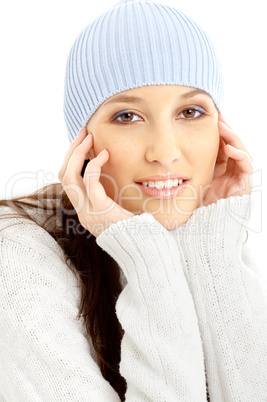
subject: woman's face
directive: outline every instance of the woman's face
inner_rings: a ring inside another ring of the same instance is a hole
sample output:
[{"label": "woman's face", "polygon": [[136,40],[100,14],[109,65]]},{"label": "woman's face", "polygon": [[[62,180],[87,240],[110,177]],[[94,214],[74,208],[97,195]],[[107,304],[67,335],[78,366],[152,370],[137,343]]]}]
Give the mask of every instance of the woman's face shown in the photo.
[{"label": "woman's face", "polygon": [[[174,229],[187,221],[195,209],[199,207],[204,195],[212,181],[219,145],[218,112],[211,97],[203,92],[191,87],[175,85],[158,85],[156,86],[145,86],[128,90],[115,95],[106,100],[97,110],[88,122],[87,131],[93,135],[94,143],[93,148],[89,154],[90,160],[105,148],[109,153],[109,159],[102,169],[101,181],[108,195],[124,208],[136,215],[145,212],[152,213],[156,220],[168,229]],[[181,185],[177,181],[182,174],[189,179]],[[172,180],[166,182],[170,175]]]}]

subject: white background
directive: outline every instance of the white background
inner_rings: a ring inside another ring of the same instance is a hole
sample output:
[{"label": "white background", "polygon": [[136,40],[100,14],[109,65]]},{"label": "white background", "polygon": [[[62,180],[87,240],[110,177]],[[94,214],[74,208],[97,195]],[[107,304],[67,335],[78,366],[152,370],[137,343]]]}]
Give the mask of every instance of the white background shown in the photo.
[{"label": "white background", "polygon": [[[65,67],[68,53],[76,37],[89,22],[112,6],[115,2],[103,0],[48,0],[44,1],[28,0],[12,0],[0,3],[0,42],[1,46],[0,81],[1,140],[0,155],[0,197],[4,198],[29,193],[44,185],[59,181],[57,175],[69,144],[63,116],[63,94]],[[249,242],[263,272],[267,279],[266,250],[267,231],[266,226],[266,176],[267,160],[266,153],[267,141],[266,100],[267,82],[266,78],[267,68],[266,41],[267,37],[266,6],[264,0],[245,1],[229,0],[194,0],[188,1],[162,0],[162,2],[178,8],[196,20],[210,36],[222,61],[226,88],[225,105],[223,113],[228,123],[243,140],[254,159],[254,183],[253,196],[256,202],[249,229]]]}]

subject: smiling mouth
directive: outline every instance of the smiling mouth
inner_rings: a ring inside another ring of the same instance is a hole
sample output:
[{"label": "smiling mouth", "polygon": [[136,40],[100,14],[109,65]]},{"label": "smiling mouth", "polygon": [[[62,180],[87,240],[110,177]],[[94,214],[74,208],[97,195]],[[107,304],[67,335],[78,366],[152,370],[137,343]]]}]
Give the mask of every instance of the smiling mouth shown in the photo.
[{"label": "smiling mouth", "polygon": [[155,188],[159,190],[165,189],[169,189],[181,185],[185,181],[182,179],[168,179],[166,180],[158,180],[152,181],[152,180],[140,182],[137,184],[142,184],[144,187]]},{"label": "smiling mouth", "polygon": [[165,180],[157,180],[153,181],[151,180],[147,181],[137,182],[136,183],[145,194],[156,199],[170,199],[178,197],[185,189],[189,180],[177,179],[169,179]]}]

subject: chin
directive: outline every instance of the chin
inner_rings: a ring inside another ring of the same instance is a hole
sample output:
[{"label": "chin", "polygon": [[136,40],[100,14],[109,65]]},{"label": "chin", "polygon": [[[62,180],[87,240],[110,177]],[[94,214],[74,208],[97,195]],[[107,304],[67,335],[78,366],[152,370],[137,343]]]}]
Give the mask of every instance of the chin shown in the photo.
[{"label": "chin", "polygon": [[164,200],[157,200],[150,198],[148,202],[136,203],[125,203],[121,206],[129,211],[135,215],[139,215],[143,213],[150,213],[162,226],[168,230],[173,230],[186,223],[193,213],[200,205],[200,196],[192,198],[192,194],[191,194],[184,197],[186,198],[178,197],[176,199]]},{"label": "chin", "polygon": [[189,212],[185,214],[187,215],[177,215],[179,214],[174,215],[166,214],[167,215],[161,214],[157,214],[153,215],[156,221],[157,220],[165,229],[169,230],[173,230],[177,228],[188,221],[193,212]]}]

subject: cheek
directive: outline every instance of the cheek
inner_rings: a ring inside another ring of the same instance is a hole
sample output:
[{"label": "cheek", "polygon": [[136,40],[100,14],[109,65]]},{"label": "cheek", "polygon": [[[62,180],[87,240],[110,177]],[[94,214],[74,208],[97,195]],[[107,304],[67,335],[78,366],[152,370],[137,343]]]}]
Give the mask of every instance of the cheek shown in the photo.
[{"label": "cheek", "polygon": [[108,196],[115,200],[117,200],[118,195],[123,187],[134,181],[134,175],[140,165],[140,158],[141,152],[136,143],[132,139],[125,136],[111,135],[106,134],[105,138],[95,136],[94,147],[95,153],[98,154],[104,148],[108,150],[109,154],[109,161],[101,168],[102,175],[100,181],[102,185],[103,185]]},{"label": "cheek", "polygon": [[117,131],[113,127],[111,128],[107,125],[100,125],[94,132],[94,150],[96,154],[97,154],[104,149],[107,149],[110,155],[109,164],[114,163],[123,159],[124,155],[128,155],[131,151],[133,143],[130,136],[126,133],[121,133]]},{"label": "cheek", "polygon": [[190,153],[190,162],[193,168],[199,170],[199,172],[208,172],[214,168],[218,152],[219,146],[219,132],[216,126],[215,128],[208,130],[202,133],[198,133],[198,135],[191,138],[190,145],[191,152]]},{"label": "cheek", "polygon": [[106,171],[113,175],[113,176],[122,177],[127,174],[128,171],[133,169],[137,162],[137,157],[138,153],[133,146],[134,145],[128,146],[123,142],[114,142],[109,144],[105,144],[105,148],[109,151],[109,159],[107,163],[103,167]]}]

